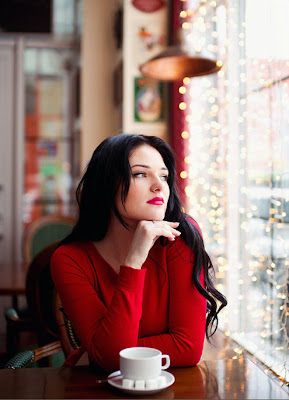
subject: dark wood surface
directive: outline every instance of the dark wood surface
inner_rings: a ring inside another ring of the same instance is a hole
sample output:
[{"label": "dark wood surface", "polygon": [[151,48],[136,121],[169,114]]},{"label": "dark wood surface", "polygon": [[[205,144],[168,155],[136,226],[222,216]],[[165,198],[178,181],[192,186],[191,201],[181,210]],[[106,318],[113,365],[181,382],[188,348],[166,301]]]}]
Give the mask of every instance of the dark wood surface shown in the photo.
[{"label": "dark wood surface", "polygon": [[25,295],[26,277],[27,269],[25,265],[21,263],[9,263],[3,264],[3,262],[0,266],[0,296],[11,296],[11,304],[14,309],[18,309],[18,296]]},{"label": "dark wood surface", "polygon": [[16,263],[10,264],[0,264],[0,295],[4,296],[5,295],[11,296],[16,295],[25,295],[25,284],[26,274],[27,270],[24,264]]},{"label": "dark wood surface", "polygon": [[169,370],[175,377],[175,382],[172,386],[157,394],[146,396],[131,396],[110,386],[107,382],[97,383],[98,379],[105,378],[88,367],[58,368],[32,368],[12,370],[0,369],[0,398],[11,399],[58,399],[62,398],[71,399],[113,399],[122,398],[181,399],[289,399],[289,394],[287,388],[280,385],[268,376],[255,364],[250,360],[244,357],[236,359],[201,361],[196,367],[180,368],[170,368]]}]

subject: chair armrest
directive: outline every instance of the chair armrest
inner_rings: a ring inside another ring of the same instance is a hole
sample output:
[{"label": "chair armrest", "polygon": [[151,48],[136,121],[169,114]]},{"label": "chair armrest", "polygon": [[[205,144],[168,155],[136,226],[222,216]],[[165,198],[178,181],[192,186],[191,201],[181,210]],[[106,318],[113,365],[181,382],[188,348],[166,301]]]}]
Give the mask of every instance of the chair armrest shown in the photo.
[{"label": "chair armrest", "polygon": [[5,316],[6,320],[19,320],[20,318],[18,312],[13,308],[7,308],[9,309],[5,309]]},{"label": "chair armrest", "polygon": [[28,350],[22,351],[18,353],[7,362],[4,367],[5,368],[15,369],[20,368],[24,368],[28,367],[33,363],[45,357],[47,357],[60,351],[62,351],[62,346],[61,341],[56,341],[44,346],[37,348],[33,350]]},{"label": "chair armrest", "polygon": [[28,330],[35,330],[36,326],[35,320],[34,322],[31,318],[32,317],[22,317],[22,315],[17,312],[14,308],[9,308],[5,310],[5,317],[7,324],[7,329],[15,329],[19,331]]},{"label": "chair armrest", "polygon": [[49,356],[58,352],[63,351],[63,347],[61,341],[55,341],[44,346],[37,348],[33,350],[34,354],[34,361],[37,361],[45,357]]},{"label": "chair armrest", "polygon": [[24,368],[28,366],[32,363],[34,362],[34,356],[33,351],[29,350],[24,351],[20,352],[13,357],[5,364],[4,368],[16,369],[20,368]]}]

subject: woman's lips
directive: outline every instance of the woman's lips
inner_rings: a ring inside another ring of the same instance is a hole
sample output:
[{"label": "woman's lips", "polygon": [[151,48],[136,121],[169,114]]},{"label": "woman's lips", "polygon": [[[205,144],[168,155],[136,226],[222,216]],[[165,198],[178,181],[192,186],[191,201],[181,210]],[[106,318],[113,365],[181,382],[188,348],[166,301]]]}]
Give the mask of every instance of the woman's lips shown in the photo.
[{"label": "woman's lips", "polygon": [[164,199],[160,197],[156,197],[146,202],[149,204],[158,205],[163,205],[164,203]]}]

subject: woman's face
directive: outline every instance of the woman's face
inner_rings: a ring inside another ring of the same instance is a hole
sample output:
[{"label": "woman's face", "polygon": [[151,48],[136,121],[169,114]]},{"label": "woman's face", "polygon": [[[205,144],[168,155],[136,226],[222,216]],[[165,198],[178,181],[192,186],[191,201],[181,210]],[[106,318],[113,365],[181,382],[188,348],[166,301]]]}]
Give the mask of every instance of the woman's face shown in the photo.
[{"label": "woman's face", "polygon": [[130,224],[139,222],[141,220],[163,220],[164,218],[170,193],[169,186],[167,182],[168,176],[168,170],[159,152],[154,148],[148,145],[141,145],[132,151],[129,157],[129,161],[132,174],[129,191],[123,207],[121,200],[120,188],[116,197],[116,206],[119,213],[124,220]]}]

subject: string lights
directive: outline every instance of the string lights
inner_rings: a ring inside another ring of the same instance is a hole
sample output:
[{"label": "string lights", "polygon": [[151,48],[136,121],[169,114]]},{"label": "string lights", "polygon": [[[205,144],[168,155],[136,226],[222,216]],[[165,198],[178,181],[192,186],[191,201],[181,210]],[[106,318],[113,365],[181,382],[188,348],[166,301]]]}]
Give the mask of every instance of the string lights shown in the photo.
[{"label": "string lights", "polygon": [[[197,51],[209,52],[224,65],[216,75],[193,78],[185,78],[179,88],[182,99],[179,106],[187,125],[179,135],[185,142],[184,168],[180,175],[185,181],[186,211],[198,221],[203,232],[205,244],[217,269],[217,288],[227,295],[230,306],[222,312],[220,324],[227,335],[231,335],[242,346],[251,351],[285,382],[289,382],[289,337],[289,302],[288,298],[289,280],[289,134],[287,129],[289,120],[289,55],[284,55],[280,49],[280,57],[260,57],[260,46],[255,42],[256,54],[252,42],[251,23],[256,14],[247,2],[247,14],[245,14],[245,5],[234,0],[220,1],[182,1],[183,8],[179,15],[187,44]],[[283,10],[275,11],[281,20]],[[243,353],[238,346],[236,358]],[[265,3],[270,6],[270,0]]]}]

